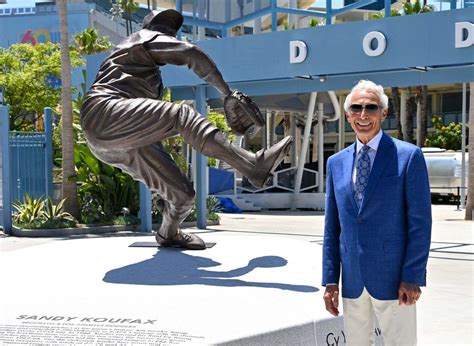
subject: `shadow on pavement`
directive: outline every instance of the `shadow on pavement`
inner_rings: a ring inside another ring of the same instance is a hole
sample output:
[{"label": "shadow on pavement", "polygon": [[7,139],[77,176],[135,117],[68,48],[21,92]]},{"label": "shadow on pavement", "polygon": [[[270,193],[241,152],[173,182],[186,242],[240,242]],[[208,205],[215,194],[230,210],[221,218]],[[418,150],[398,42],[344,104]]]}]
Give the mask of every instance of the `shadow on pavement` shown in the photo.
[{"label": "shadow on pavement", "polygon": [[234,287],[240,286],[247,287],[273,288],[301,292],[316,292],[320,290],[316,287],[303,285],[296,285],[283,283],[255,282],[241,280],[235,278],[246,274],[257,268],[272,268],[286,266],[287,260],[278,256],[268,256],[258,257],[250,260],[247,266],[227,271],[211,271],[200,268],[206,268],[218,266],[220,263],[208,258],[199,256],[193,256],[177,249],[161,249],[151,258],[146,260],[109,271],[104,276],[103,281],[108,283],[123,284],[148,285],[192,285],[196,284],[217,286]]}]

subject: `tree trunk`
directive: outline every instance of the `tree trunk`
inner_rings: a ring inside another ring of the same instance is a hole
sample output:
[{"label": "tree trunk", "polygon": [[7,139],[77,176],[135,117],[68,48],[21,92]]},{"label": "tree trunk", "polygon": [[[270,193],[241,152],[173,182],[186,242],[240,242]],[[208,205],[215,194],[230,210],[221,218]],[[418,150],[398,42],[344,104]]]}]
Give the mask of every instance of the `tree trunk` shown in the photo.
[{"label": "tree trunk", "polygon": [[415,143],[414,139],[413,124],[414,114],[416,114],[416,104],[415,97],[411,95],[411,91],[409,87],[408,90],[408,95],[406,105],[406,121],[405,126],[406,132],[403,137],[404,141],[411,143]]},{"label": "tree trunk", "polygon": [[469,102],[470,105],[469,110],[469,139],[468,150],[469,154],[468,165],[468,178],[467,201],[465,215],[465,220],[471,220],[473,219],[474,197],[474,139],[474,84],[472,81],[469,85],[469,91],[470,95]]},{"label": "tree trunk", "polygon": [[125,21],[126,31],[126,35],[128,36],[130,35],[128,21],[129,21],[128,16],[129,15],[125,14]]},{"label": "tree trunk", "polygon": [[417,108],[417,117],[419,113],[420,119],[417,119],[417,124],[419,124],[420,128],[417,128],[417,133],[419,136],[419,138],[417,134],[417,145],[423,148],[424,143],[427,133],[427,124],[428,126],[427,117],[427,85],[419,86],[417,85],[415,95],[416,93],[415,100]]},{"label": "tree trunk", "polygon": [[421,98],[420,102],[421,110],[420,114],[421,120],[421,130],[420,128],[421,145],[419,146],[423,147],[427,135],[428,121],[428,89],[427,85],[423,85],[422,87],[421,85]]},{"label": "tree trunk", "polygon": [[391,96],[392,100],[393,109],[393,113],[395,117],[397,126],[397,137],[398,139],[402,139],[403,137],[400,114],[400,97],[399,88],[397,87],[393,87]]},{"label": "tree trunk", "polygon": [[68,23],[67,20],[67,0],[59,0],[57,3],[60,20],[61,45],[60,49],[61,55],[61,74],[62,86],[61,90],[62,106],[62,169],[63,173],[62,190],[62,197],[66,199],[64,205],[64,209],[75,217],[79,217],[79,209],[77,199],[77,186],[75,181],[68,181],[75,176],[74,151],[74,140],[73,125],[72,102],[71,73],[71,64],[69,50]]}]

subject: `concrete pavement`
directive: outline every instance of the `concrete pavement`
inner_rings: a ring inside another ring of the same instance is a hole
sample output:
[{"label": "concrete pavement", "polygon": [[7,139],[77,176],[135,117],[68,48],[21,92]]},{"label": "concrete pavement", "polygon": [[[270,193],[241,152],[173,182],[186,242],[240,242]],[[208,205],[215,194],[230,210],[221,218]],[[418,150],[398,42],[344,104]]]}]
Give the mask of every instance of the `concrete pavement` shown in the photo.
[{"label": "concrete pavement", "polygon": [[[423,293],[418,305],[418,333],[419,345],[474,345],[474,339],[474,279],[474,222],[464,220],[464,211],[458,211],[454,205],[433,205],[433,222],[431,251],[428,264],[427,287],[423,288]],[[209,227],[213,230],[252,233],[270,233],[276,236],[285,236],[298,237],[314,242],[321,242],[324,228],[324,215],[304,212],[268,212],[266,213],[251,213],[239,215],[223,214],[220,226]],[[320,278],[315,278],[318,285]]]},{"label": "concrete pavement", "polygon": [[[217,246],[213,253],[218,258],[232,253],[232,261],[226,260],[230,269],[238,257],[253,258],[264,255],[269,266],[278,266],[272,261],[279,260],[270,256],[278,255],[307,267],[304,272],[293,266],[294,272],[279,272],[277,268],[267,268],[267,279],[274,278],[281,282],[295,282],[299,285],[289,299],[281,308],[289,308],[288,313],[299,311],[305,318],[291,320],[291,324],[305,326],[295,331],[300,335],[304,334],[308,326],[305,321],[313,315],[330,322],[331,318],[325,313],[320,292],[296,292],[304,287],[320,287],[320,259],[319,248],[322,240],[324,223],[324,214],[315,212],[260,212],[241,214],[221,214],[221,223],[206,230],[195,230],[207,241],[217,240],[220,251]],[[433,231],[428,273],[428,287],[424,288],[422,296],[418,303],[418,328],[420,345],[472,345],[473,343],[474,249],[473,233],[474,229],[472,222],[463,220],[464,212],[455,210],[455,206],[433,205]],[[79,247],[88,244],[91,249],[97,246],[87,239],[70,242],[64,242],[64,246],[58,247],[65,238],[58,239],[48,238],[20,238],[4,236],[0,238],[0,251],[4,254],[10,253],[9,259],[19,258],[22,249],[31,249],[29,254],[37,256],[49,250],[61,252],[78,251]],[[259,324],[263,330],[269,330],[281,323],[270,316],[261,315]],[[104,236],[91,236],[90,238],[101,238],[103,244],[116,244],[130,242],[126,239],[102,239]],[[258,314],[264,307],[269,290],[262,297],[258,294],[252,299],[259,304]],[[301,311],[291,307],[296,301],[309,298],[310,303]],[[298,256],[294,251],[284,248],[285,239],[290,244],[306,249]],[[110,262],[115,254],[104,251],[104,258],[96,258],[95,261]],[[2,262],[2,281],[11,270],[5,271],[5,265],[16,267],[15,263]],[[257,344],[258,339],[265,345],[265,338],[255,338],[239,344]],[[231,290],[227,289],[203,294],[209,299],[206,294],[225,294]],[[210,340],[225,342],[225,338],[216,337]],[[213,320],[205,314],[202,318],[203,322]],[[258,335],[258,325],[249,334]],[[240,278],[253,278],[253,283],[258,281],[256,276],[244,277]],[[269,252],[269,248],[278,250],[282,253]],[[249,315],[253,313],[251,306],[247,306]],[[309,275],[315,278],[302,277],[298,279],[299,275]],[[197,336],[199,330],[189,330]],[[193,285],[204,285],[199,280]],[[237,260],[235,267],[243,265]],[[269,306],[274,305],[274,301],[270,300]],[[239,304],[246,304],[238,298]],[[127,280],[122,275],[119,280]],[[205,330],[205,322],[200,329]],[[249,244],[239,247],[238,244]],[[88,261],[92,266],[94,261]],[[221,303],[225,305],[225,298]],[[130,262],[130,257],[125,263]]]}]

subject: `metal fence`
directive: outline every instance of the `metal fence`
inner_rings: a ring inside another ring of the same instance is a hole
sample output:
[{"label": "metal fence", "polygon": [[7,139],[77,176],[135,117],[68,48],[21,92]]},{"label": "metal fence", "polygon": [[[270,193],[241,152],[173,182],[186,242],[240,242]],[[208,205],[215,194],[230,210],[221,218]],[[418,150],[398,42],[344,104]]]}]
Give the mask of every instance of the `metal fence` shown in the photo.
[{"label": "metal fence", "polygon": [[48,179],[51,169],[46,147],[47,147],[48,135],[45,133],[11,131],[9,138],[11,166],[11,195],[12,201],[23,201],[25,193],[35,198],[44,198],[52,195],[52,178]]},{"label": "metal fence", "polygon": [[43,198],[52,197],[53,182],[52,173],[53,166],[52,157],[52,114],[50,108],[45,108],[44,113],[44,132],[28,132],[10,131],[9,126],[9,107],[4,106],[0,106],[0,131],[1,135],[0,156],[0,224],[6,233],[10,232],[12,224],[11,217],[12,213],[11,206],[12,202],[17,201],[23,201],[26,193],[35,198]]}]

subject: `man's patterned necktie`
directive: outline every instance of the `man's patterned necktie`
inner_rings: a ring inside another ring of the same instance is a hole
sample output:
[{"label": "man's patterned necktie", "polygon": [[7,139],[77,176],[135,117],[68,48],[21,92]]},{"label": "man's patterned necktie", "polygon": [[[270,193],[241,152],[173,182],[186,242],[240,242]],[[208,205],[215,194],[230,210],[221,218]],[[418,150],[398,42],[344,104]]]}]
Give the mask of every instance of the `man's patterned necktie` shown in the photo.
[{"label": "man's patterned necktie", "polygon": [[370,159],[368,153],[371,147],[364,145],[361,149],[359,155],[356,165],[356,175],[354,187],[354,196],[358,206],[360,207],[364,194],[365,188],[366,188],[371,167],[370,166]]}]

